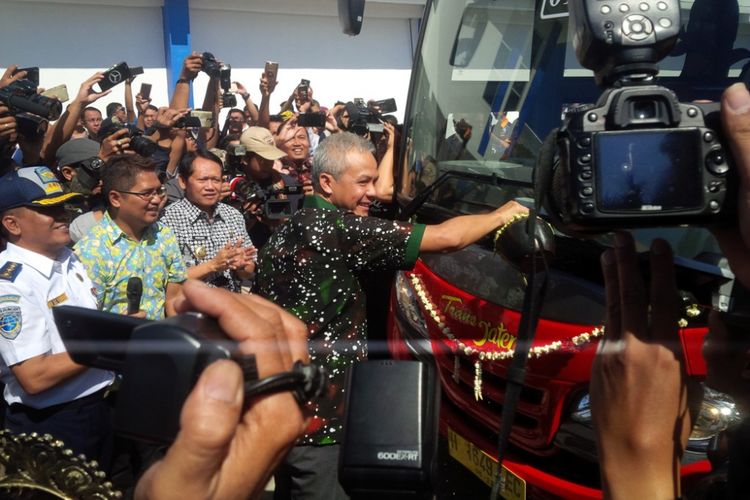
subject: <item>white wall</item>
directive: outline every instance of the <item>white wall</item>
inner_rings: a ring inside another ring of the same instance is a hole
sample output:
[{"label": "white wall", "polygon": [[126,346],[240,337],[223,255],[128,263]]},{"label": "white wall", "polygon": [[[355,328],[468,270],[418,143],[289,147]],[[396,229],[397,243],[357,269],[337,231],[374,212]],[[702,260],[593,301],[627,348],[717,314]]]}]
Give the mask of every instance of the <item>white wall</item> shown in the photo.
[{"label": "white wall", "polygon": [[[356,38],[342,34],[336,14],[335,0],[286,0],[208,1],[192,0],[190,12],[192,48],[198,51],[209,51],[233,66],[233,78],[245,84],[253,97],[259,101],[258,80],[266,59],[280,62],[279,84],[274,95],[272,110],[289,95],[301,78],[309,78],[316,97],[324,106],[330,106],[337,100],[349,100],[355,97],[381,99],[395,96],[402,116],[409,81],[412,50],[410,19],[418,17],[421,7],[418,1],[408,0],[395,4],[385,1],[368,3],[362,33]],[[3,1],[0,23],[0,71],[11,64],[41,67],[40,85],[48,88],[65,82],[72,97],[86,77],[123,60],[134,66],[143,65],[146,72],[134,83],[134,92],[138,91],[141,82],[153,83],[154,105],[168,104],[160,0],[67,0],[27,1]],[[119,86],[95,105],[103,110],[107,103],[123,100],[123,86]],[[201,74],[194,86],[194,99],[197,106],[201,105],[207,78]]]}]

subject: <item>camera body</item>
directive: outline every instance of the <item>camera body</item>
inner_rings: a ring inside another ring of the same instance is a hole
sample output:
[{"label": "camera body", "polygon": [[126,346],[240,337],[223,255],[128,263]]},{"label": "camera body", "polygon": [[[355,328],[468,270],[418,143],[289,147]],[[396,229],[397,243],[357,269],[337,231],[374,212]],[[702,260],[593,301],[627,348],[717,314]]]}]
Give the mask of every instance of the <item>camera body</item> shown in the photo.
[{"label": "camera body", "polygon": [[227,64],[223,64],[216,60],[215,56],[209,52],[202,53],[203,64],[201,69],[209,76],[213,78],[219,78],[221,87],[223,91],[222,98],[222,107],[236,107],[237,103],[236,96],[230,92],[231,84],[231,66]]},{"label": "camera body", "polygon": [[281,188],[269,187],[271,188],[263,188],[256,182],[251,179],[244,177],[232,183],[232,190],[239,200],[243,203],[252,203],[262,208],[262,215],[268,219],[280,219],[289,217],[294,214],[295,209],[292,205],[292,200],[282,197],[290,194],[294,195],[303,193],[303,188],[300,186],[285,186]]},{"label": "camera body", "polygon": [[680,224],[706,225],[721,220],[730,208],[732,178],[727,154],[720,141],[716,126],[708,126],[706,116],[711,115],[711,121],[718,121],[718,105],[681,104],[670,90],[654,85],[610,89],[603,94],[600,102],[592,106],[581,106],[568,110],[558,138],[559,164],[553,178],[551,195],[565,225],[583,233],[591,229],[598,231],[614,228]]},{"label": "camera body", "polygon": [[[53,121],[58,119],[62,113],[62,105],[60,101],[56,99],[37,94],[37,85],[29,79],[19,79],[0,89],[0,103],[4,104],[9,110],[10,114],[17,117],[17,121],[29,120],[34,124],[34,130],[39,123],[50,120]],[[23,124],[19,123],[22,134],[24,130]]]},{"label": "camera body", "polygon": [[382,123],[377,116],[365,102],[363,98],[354,98],[352,102],[346,104],[346,109],[349,116],[349,123],[348,130],[351,132],[361,136],[367,136],[369,132],[374,132],[378,133],[383,131],[383,127]]},{"label": "camera body", "polygon": [[555,139],[559,161],[537,171],[536,187],[549,214],[563,231],[577,233],[597,233],[623,228],[681,225],[709,225],[725,221],[733,211],[737,185],[729,153],[722,143],[718,104],[681,103],[674,92],[655,83],[654,78],[658,72],[657,62],[673,49],[680,31],[679,0],[624,1],[616,8],[595,0],[571,0],[569,4],[577,58],[582,65],[594,71],[597,84],[605,89],[596,103],[571,106],[563,112],[563,123]]},{"label": "camera body", "polygon": [[144,136],[143,131],[131,124],[121,124],[114,121],[109,125],[99,130],[99,135],[102,139],[107,137],[122,129],[128,129],[127,137],[130,138],[130,148],[138,154],[144,157],[149,157],[158,151],[158,145],[154,142]]}]

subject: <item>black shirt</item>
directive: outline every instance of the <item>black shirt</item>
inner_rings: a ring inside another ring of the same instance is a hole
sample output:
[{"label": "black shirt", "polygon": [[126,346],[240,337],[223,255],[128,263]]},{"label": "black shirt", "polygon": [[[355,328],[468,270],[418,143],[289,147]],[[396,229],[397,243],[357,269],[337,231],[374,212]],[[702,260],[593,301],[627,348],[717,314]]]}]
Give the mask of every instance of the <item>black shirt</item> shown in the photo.
[{"label": "black shirt", "polygon": [[319,196],[307,196],[303,207],[274,233],[260,252],[254,291],[288,310],[302,320],[308,327],[309,349],[312,359],[329,370],[329,395],[315,406],[313,423],[301,444],[332,444],[338,442],[342,424],[346,367],[367,358],[367,336],[365,296],[358,277],[363,271],[405,269],[411,269],[416,261],[425,226],[360,216],[337,208]]}]

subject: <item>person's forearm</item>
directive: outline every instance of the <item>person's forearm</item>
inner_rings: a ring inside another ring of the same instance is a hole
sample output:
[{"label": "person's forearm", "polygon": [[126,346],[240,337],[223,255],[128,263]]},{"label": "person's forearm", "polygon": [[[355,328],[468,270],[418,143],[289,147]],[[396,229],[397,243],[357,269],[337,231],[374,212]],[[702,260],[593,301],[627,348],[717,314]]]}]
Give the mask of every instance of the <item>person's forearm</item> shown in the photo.
[{"label": "person's forearm", "polygon": [[670,456],[659,460],[654,457],[660,453],[654,453],[647,456],[635,457],[627,460],[620,456],[616,459],[600,461],[600,468],[604,498],[614,500],[644,499],[665,500],[673,500],[680,496],[680,467],[679,460],[675,460]]},{"label": "person's forearm", "polygon": [[176,83],[174,93],[170,102],[170,109],[180,109],[187,108],[189,104],[190,86],[191,80],[187,79],[182,74]]},{"label": "person's forearm", "polygon": [[212,261],[206,261],[191,267],[187,268],[188,278],[191,279],[201,279],[213,273],[218,272]]},{"label": "person's forearm", "polygon": [[67,352],[50,355],[42,355],[31,358],[12,366],[10,369],[26,393],[34,395],[51,388],[67,379],[84,371],[86,367],[78,364],[73,361]]},{"label": "person's forearm", "polygon": [[219,81],[217,78],[211,78],[207,87],[203,103],[201,109],[205,111],[214,111],[215,104],[219,102],[219,98],[218,97],[220,92]]},{"label": "person's forearm", "polygon": [[245,106],[248,114],[253,124],[258,123],[259,115],[259,111],[249,94],[247,94],[247,98],[245,100]]},{"label": "person's forearm", "polygon": [[258,115],[257,125],[261,127],[268,128],[270,123],[270,110],[269,112],[270,104],[270,95],[262,95],[261,101],[259,110]]},{"label": "person's forearm", "polygon": [[132,91],[132,84],[130,81],[126,81],[125,88],[125,93],[124,98],[127,115],[127,119],[128,123],[133,123],[136,119],[134,103]]},{"label": "person's forearm", "polygon": [[376,198],[383,202],[391,202],[393,197],[394,179],[393,175],[394,157],[394,148],[389,148],[383,157],[378,167],[378,180],[375,182]]},{"label": "person's forearm", "polygon": [[447,220],[440,224],[426,226],[420,247],[420,252],[449,252],[459,250],[475,242],[487,234],[508,222],[516,214],[523,210],[518,203],[486,214],[460,216]]}]

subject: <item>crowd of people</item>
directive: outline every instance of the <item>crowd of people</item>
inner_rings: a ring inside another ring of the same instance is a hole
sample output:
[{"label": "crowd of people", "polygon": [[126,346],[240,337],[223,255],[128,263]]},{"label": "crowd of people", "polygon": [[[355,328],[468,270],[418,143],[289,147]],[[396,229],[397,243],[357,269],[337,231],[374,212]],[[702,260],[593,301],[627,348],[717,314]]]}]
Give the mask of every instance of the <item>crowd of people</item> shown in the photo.
[{"label": "crowd of people", "polygon": [[[330,385],[324,398],[301,406],[288,391],[244,402],[242,372],[233,362],[218,362],[205,369],[183,408],[180,433],[173,444],[134,466],[129,487],[138,498],[231,498],[252,496],[275,473],[277,498],[347,499],[337,480],[345,369],[367,358],[367,322],[361,272],[411,269],[420,253],[454,251],[469,245],[528,210],[514,201],[485,214],[456,217],[436,225],[400,222],[372,216],[393,197],[393,168],[399,128],[395,119],[354,101],[321,107],[308,84],[297,88],[274,114],[270,102],[276,81],[264,72],[259,82],[260,102],[256,104],[243,84],[235,83],[243,105],[230,109],[223,125],[217,120],[224,101],[218,76],[211,76],[202,109],[213,117],[205,123],[187,107],[191,83],[204,66],[203,54],[188,55],[168,106],[154,106],[149,98],[132,92],[132,79],[125,82],[124,103],[108,105],[104,116],[94,103],[113,90],[94,91],[104,74],[91,75],[56,121],[37,119],[8,102],[0,102],[0,347],[6,428],[14,432],[50,433],[111,471],[123,450],[114,445],[111,417],[114,373],[77,364],[65,349],[50,309],[62,303],[154,320],[192,310],[214,317],[228,336],[239,341],[242,351],[257,355],[260,378],[289,370],[295,361],[311,361],[327,367]],[[679,457],[690,427],[685,381],[676,341],[676,299],[670,249],[661,239],[653,243],[650,298],[638,276],[632,239],[621,233],[614,250],[602,255],[608,302],[607,330],[592,372],[591,394],[605,493],[616,498],[679,496]],[[750,94],[742,85],[728,88],[723,103],[724,123],[740,173],[740,226],[717,235],[739,282],[750,288],[750,269],[746,265],[750,244]],[[709,369],[719,386],[743,404],[747,399],[747,342],[727,311],[714,315],[708,347],[724,353]],[[11,66],[0,79],[0,89],[26,77]],[[142,283],[141,299],[134,308],[127,284],[137,277]],[[734,372],[720,365],[731,357]],[[660,384],[638,383],[654,377]],[[314,114],[318,124],[305,125]],[[262,349],[270,341],[277,349]]]},{"label": "crowd of people", "polygon": [[[106,75],[100,72],[87,79],[57,121],[38,120],[29,128],[27,114],[9,105],[0,108],[1,169],[0,206],[4,251],[0,256],[0,353],[3,359],[7,428],[14,432],[50,433],[74,451],[99,460],[119,487],[145,497],[163,498],[172,484],[184,496],[185,480],[197,488],[211,488],[215,499],[248,495],[275,471],[276,498],[348,498],[337,480],[346,368],[368,356],[365,296],[359,277],[365,272],[412,268],[420,252],[444,252],[466,247],[527,209],[513,201],[488,214],[455,218],[438,225],[411,224],[370,216],[392,201],[397,120],[380,112],[379,103],[339,102],[327,110],[314,100],[308,81],[301,84],[273,115],[269,109],[276,81],[265,71],[259,82],[260,101],[256,106],[244,85],[234,82],[244,106],[230,108],[222,125],[217,118],[227,99],[218,77],[212,74],[200,114],[188,108],[191,83],[205,66],[205,53],[188,55],[168,106],[158,107],[140,93],[133,96],[132,78],[125,82],[124,104],[108,104],[104,117],[94,104],[107,93],[93,90]],[[114,373],[76,364],[64,347],[50,310],[60,304],[80,306],[154,321],[191,309],[216,317],[221,327],[258,358],[259,377],[289,370],[295,360],[310,360],[328,369],[327,395],[306,405],[289,410],[289,393],[254,400],[246,411],[236,368],[223,362],[206,369],[183,409],[181,433],[169,450],[114,441],[110,423]],[[280,350],[269,361],[257,342],[274,337]],[[11,67],[3,76],[0,87],[11,85],[27,76]],[[200,473],[186,472],[186,453],[195,466],[213,456]],[[134,305],[130,285],[135,278],[141,283],[140,300]],[[252,451],[255,475],[248,475],[243,463]],[[213,416],[208,430],[204,419],[212,412],[229,412]],[[265,320],[256,327],[255,315]]]}]

